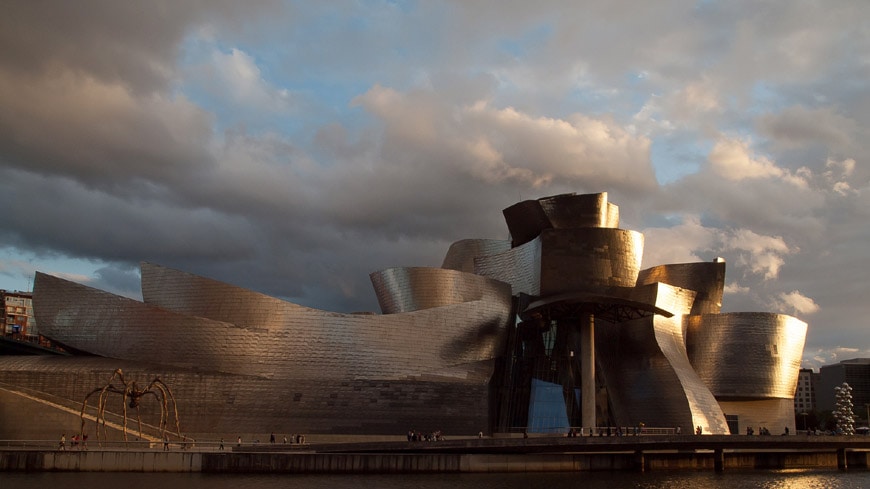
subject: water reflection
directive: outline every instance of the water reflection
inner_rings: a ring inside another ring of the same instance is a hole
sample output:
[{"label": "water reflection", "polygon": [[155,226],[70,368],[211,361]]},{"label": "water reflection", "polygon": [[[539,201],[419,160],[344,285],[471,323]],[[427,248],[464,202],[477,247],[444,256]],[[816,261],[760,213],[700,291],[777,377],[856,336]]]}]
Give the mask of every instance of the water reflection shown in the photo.
[{"label": "water reflection", "polygon": [[268,489],[294,486],[309,489],[355,489],[363,485],[368,489],[403,489],[409,487],[416,489],[502,489],[509,488],[538,489],[628,489],[757,489],[855,489],[870,487],[870,472],[858,471],[811,471],[789,470],[714,473],[710,472],[652,472],[641,474],[636,473],[602,472],[484,474],[305,475],[187,474],[137,473],[34,473],[8,472],[2,474],[2,488],[7,489],[34,489],[54,486],[138,489],[153,489],[163,487],[179,487],[217,489]]}]

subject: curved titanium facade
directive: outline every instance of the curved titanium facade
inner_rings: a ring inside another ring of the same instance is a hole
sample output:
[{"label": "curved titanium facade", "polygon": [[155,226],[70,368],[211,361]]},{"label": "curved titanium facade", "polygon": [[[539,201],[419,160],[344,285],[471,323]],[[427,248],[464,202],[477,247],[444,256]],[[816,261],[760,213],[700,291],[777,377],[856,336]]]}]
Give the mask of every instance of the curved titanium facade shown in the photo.
[{"label": "curved titanium facade", "polygon": [[486,278],[478,275],[439,268],[406,267],[388,269],[370,274],[371,279],[383,314],[394,314],[457,304],[474,301],[483,301],[500,303],[509,307],[511,299],[510,284]]},{"label": "curved titanium facade", "polygon": [[[187,433],[219,433],[234,439],[234,432],[397,434],[413,429],[469,434],[480,431],[559,430],[595,424],[702,427],[705,433],[721,433],[751,425],[794,426],[793,398],[807,326],[800,320],[775,313],[721,313],[725,274],[725,261],[661,265],[640,271],[644,242],[642,233],[619,229],[619,208],[603,194],[566,194],[521,202],[503,211],[512,241],[473,239],[454,242],[440,268],[416,267],[382,269],[370,275],[383,314],[347,314],[313,309],[203,277],[144,262],[141,268],[143,303],[40,273],[36,274],[33,303],[42,334],[78,353],[99,355],[28,359],[0,358],[0,381],[76,404],[118,367],[137,380],[159,377],[174,389]],[[0,435],[9,432],[0,418]]]},{"label": "curved titanium facade", "polygon": [[594,194],[565,194],[539,199],[538,202],[553,228],[558,229],[581,228],[590,227],[615,228],[619,227],[619,218],[618,207],[608,202],[608,196],[606,192]]},{"label": "curved titanium facade", "polygon": [[617,228],[619,224],[619,216],[618,207],[608,202],[607,193],[577,195],[572,193],[521,202],[507,208],[503,212],[507,225],[512,237],[512,246],[517,247],[534,239],[547,229],[600,228]]},{"label": "curved titanium facade", "polygon": [[505,252],[511,250],[511,242],[506,240],[466,239],[455,242],[451,245],[442,263],[441,268],[450,269],[470,273],[475,273],[475,258]]},{"label": "curved titanium facade", "polygon": [[725,281],[725,262],[719,259],[709,262],[689,263],[661,265],[641,271],[637,280],[637,286],[659,282],[692,290],[697,293],[690,314],[707,314],[720,313]]},{"label": "curved titanium facade", "polygon": [[540,268],[541,254],[541,239],[535,239],[522,245],[500,253],[477,257],[475,261],[475,273],[493,279],[508,283],[512,288],[512,294],[516,296],[521,293],[535,295],[540,293],[541,272]]},{"label": "curved titanium facade", "polygon": [[634,287],[636,282],[641,263],[643,250],[643,234],[634,231],[604,228],[578,228],[572,229],[545,230],[541,235],[541,295],[553,295],[580,289],[590,286],[613,286]]},{"label": "curved titanium facade", "polygon": [[775,313],[726,313],[687,316],[687,349],[692,365],[717,398],[737,400],[780,398],[792,400],[794,396],[806,334],[807,324],[793,317]]},{"label": "curved titanium facade", "polygon": [[[225,321],[249,332],[262,331],[272,335],[253,340],[250,348],[241,351],[257,358],[274,358],[276,363],[261,370],[277,377],[357,377],[391,379],[430,374],[457,375],[449,372],[463,363],[493,360],[500,345],[500,332],[508,322],[511,310],[510,297],[492,294],[473,301],[403,314],[374,315],[364,314],[343,314],[307,308],[255,292],[228,285],[216,288],[201,287],[206,284],[215,287],[213,280],[154,265],[143,265],[143,295],[149,303],[189,315]],[[259,305],[260,315],[240,316],[234,306],[239,302]],[[431,353],[422,359],[414,349],[421,349]]]},{"label": "curved titanium facade", "polygon": [[[247,383],[230,376],[225,390],[239,409],[256,411],[262,419],[297,425],[299,431],[315,432],[371,429],[381,433],[399,429],[436,423],[431,429],[462,426],[471,431],[488,425],[488,384],[512,308],[508,285],[473,276],[466,283],[490,286],[473,300],[404,314],[374,315],[339,314],[311,309],[193,275],[153,265],[143,265],[143,291],[147,304],[116,296],[47,275],[38,274],[34,292],[44,334],[75,349],[117,359],[161,365],[161,370],[174,368],[245,376]],[[230,416],[216,423],[229,432],[239,417]],[[434,400],[439,398],[453,403],[449,409]],[[466,276],[460,272],[443,271],[447,274]],[[285,394],[274,396],[275,388]]]},{"label": "curved titanium facade", "polygon": [[552,227],[552,225],[542,208],[539,202],[535,200],[528,200],[516,204],[502,211],[512,239],[512,247],[518,247],[536,238],[543,229],[547,229]]},{"label": "curved titanium facade", "polygon": [[657,315],[615,325],[603,325],[597,329],[596,346],[602,374],[607,386],[623,386],[619,389],[608,389],[612,417],[618,425],[631,426],[643,422],[649,426],[679,426],[686,431],[700,425],[706,434],[728,434],[728,428],[724,414],[718,402],[694,370],[688,360],[683,335],[682,316],[690,310],[695,299],[695,291],[657,283],[655,305],[675,313],[671,318]]}]

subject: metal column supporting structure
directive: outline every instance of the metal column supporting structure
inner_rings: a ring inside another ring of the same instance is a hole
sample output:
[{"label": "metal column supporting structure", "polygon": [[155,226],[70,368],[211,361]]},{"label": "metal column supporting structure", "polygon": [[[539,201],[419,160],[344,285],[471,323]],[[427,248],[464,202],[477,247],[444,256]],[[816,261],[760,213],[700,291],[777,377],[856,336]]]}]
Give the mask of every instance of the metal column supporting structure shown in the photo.
[{"label": "metal column supporting structure", "polygon": [[596,426],[596,406],[595,363],[594,330],[594,316],[590,313],[582,315],[579,325],[580,342],[581,384],[581,412],[582,426],[592,428]]},{"label": "metal column supporting structure", "polygon": [[581,422],[583,428],[593,428],[597,426],[596,412],[597,406],[595,343],[595,319],[602,321],[601,328],[657,314],[670,318],[673,314],[650,304],[630,299],[630,288],[608,287],[588,291],[563,294],[523,301],[528,304],[520,313],[522,320],[557,320],[559,324],[569,324],[576,325],[580,349],[580,362]]}]

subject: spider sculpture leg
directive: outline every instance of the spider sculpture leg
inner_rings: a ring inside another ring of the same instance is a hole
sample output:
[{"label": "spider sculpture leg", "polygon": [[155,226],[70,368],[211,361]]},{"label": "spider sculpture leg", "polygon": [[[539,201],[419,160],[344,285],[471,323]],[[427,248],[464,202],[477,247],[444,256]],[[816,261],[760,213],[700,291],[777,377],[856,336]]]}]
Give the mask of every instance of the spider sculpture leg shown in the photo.
[{"label": "spider sculpture leg", "polygon": [[147,390],[150,391],[152,387],[156,389],[160,392],[160,396],[156,396],[161,402],[161,430],[165,433],[169,420],[169,408],[168,404],[171,399],[173,409],[176,434],[180,434],[181,432],[176,400],[175,399],[170,388],[163,382],[159,378],[155,378],[149,385]]}]

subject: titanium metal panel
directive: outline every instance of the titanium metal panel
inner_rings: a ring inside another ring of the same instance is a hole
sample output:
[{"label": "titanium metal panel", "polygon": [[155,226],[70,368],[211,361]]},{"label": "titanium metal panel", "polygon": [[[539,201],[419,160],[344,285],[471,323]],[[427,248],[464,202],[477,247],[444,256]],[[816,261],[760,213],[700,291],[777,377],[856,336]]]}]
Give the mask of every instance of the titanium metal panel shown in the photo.
[{"label": "titanium metal panel", "polygon": [[687,434],[697,426],[702,426],[705,433],[728,434],[728,429],[724,414],[716,399],[693,369],[687,357],[683,335],[682,316],[691,309],[695,295],[693,291],[658,283],[655,306],[675,312],[671,319],[658,315],[617,324],[602,324],[596,319],[596,358],[606,385],[614,421],[619,425],[632,426],[642,422],[649,426],[681,427]]},{"label": "titanium metal panel", "polygon": [[503,210],[504,217],[512,237],[512,243],[515,247],[529,242],[546,229],[566,229],[595,227],[600,228],[619,228],[619,213],[618,206],[609,203],[607,193],[600,193],[579,195],[571,193],[520,202]]},{"label": "titanium metal panel", "polygon": [[[583,228],[587,227],[614,228],[618,227],[618,207],[608,204],[608,196],[606,192],[601,193],[576,195],[572,194],[565,194],[539,199],[541,207],[551,223],[553,228],[560,229]],[[615,215],[616,223],[611,222]]]},{"label": "titanium metal panel", "polygon": [[[472,301],[403,314],[361,315],[330,313],[307,308],[189,274],[150,265],[143,269],[143,287],[152,303],[145,304],[43,274],[37,275],[34,297],[46,335],[76,349],[126,361],[147,362],[168,376],[184,369],[219,377],[225,383],[206,403],[215,403],[215,394],[231,396],[235,407],[262,419],[253,424],[283,419],[308,432],[336,432],[353,428],[355,432],[405,432],[411,419],[439,420],[454,419],[452,426],[474,427],[472,432],[488,427],[488,385],[512,309],[507,285],[502,283],[500,297],[486,296]],[[246,304],[244,311],[265,310],[250,317],[238,317],[235,304]],[[241,324],[192,316],[194,311],[205,315],[246,321]],[[228,415],[214,421],[225,428],[241,421]],[[172,312],[156,305],[178,308]]]},{"label": "titanium metal panel", "polygon": [[511,242],[507,240],[479,239],[466,239],[455,242],[451,245],[442,263],[441,268],[450,269],[470,273],[475,273],[474,264],[475,257],[490,255],[505,252],[511,249]]},{"label": "titanium metal panel", "polygon": [[528,200],[513,205],[503,210],[503,214],[512,239],[512,246],[517,247],[529,242],[537,237],[543,229],[547,229],[553,227],[541,206],[539,201],[535,200]]},{"label": "titanium metal panel", "polygon": [[[77,412],[85,395],[97,387],[103,386],[116,368],[122,368],[127,378],[142,383],[159,376],[170,387],[177,399],[182,431],[196,439],[207,438],[212,441],[222,436],[228,441],[242,435],[246,444],[255,439],[267,440],[270,433],[399,435],[412,428],[423,431],[444,430],[447,435],[472,434],[486,428],[488,421],[488,385],[484,382],[445,382],[437,377],[412,378],[390,381],[350,378],[342,381],[314,378],[291,381],[188,369],[108,358],[82,356],[61,358],[44,356],[0,357],[0,381],[11,388],[67,408],[71,414],[54,409],[33,413],[47,423],[61,413],[68,422],[62,427],[68,434],[79,429]],[[159,419],[159,405],[147,399],[140,403],[144,421],[156,425],[155,416]],[[0,416],[0,432],[7,440],[14,434],[26,435],[33,432],[26,427],[6,425],[8,419]],[[118,396],[109,398],[108,411],[119,414],[121,408]],[[134,422],[127,425],[131,433],[137,430]],[[120,416],[109,416],[110,421],[120,422]]]},{"label": "titanium metal panel", "polygon": [[605,228],[579,228],[577,229],[554,229],[546,230],[541,233],[541,282],[540,289],[541,295],[552,295],[568,292],[590,286],[612,286],[635,287],[643,254],[643,235],[635,231]]},{"label": "titanium metal panel", "polygon": [[[272,378],[359,378],[392,379],[429,375],[463,379],[479,375],[487,379],[489,374],[479,371],[475,363],[494,359],[502,340],[501,335],[510,314],[510,304],[496,304],[477,301],[401,315],[351,315],[308,310],[302,312],[291,306],[282,313],[280,300],[249,292],[249,300],[259,299],[263,308],[273,313],[263,325],[239,325],[176,313],[41,274],[36,277],[35,297],[39,293],[38,311],[49,337],[79,350],[117,358]],[[200,307],[217,309],[224,296],[198,298]],[[184,289],[167,287],[164,292],[169,297]],[[418,355],[418,348],[430,354]]]},{"label": "titanium metal panel", "polygon": [[[36,273],[33,298],[35,312],[40,318],[42,335],[77,350],[101,356],[167,364],[183,368],[196,368],[224,372],[257,372],[258,368],[250,368],[251,360],[232,352],[246,352],[256,347],[257,331],[246,331],[229,323],[179,314],[42,273]],[[202,345],[213,345],[215,338],[220,338],[226,346],[219,345],[202,349]]]},{"label": "titanium metal panel", "polygon": [[742,400],[772,398],[793,399],[795,393],[807,328],[807,324],[793,317],[781,314],[752,312],[694,315],[687,317],[687,352],[692,365],[716,397],[721,400]]},{"label": "titanium metal panel", "polygon": [[730,416],[736,416],[738,424],[738,432],[732,434],[746,434],[746,427],[752,427],[756,434],[760,433],[762,428],[767,428],[773,436],[784,434],[785,428],[789,428],[790,433],[796,434],[795,413],[793,399],[772,398],[767,399],[740,401],[730,401],[720,400],[723,411]]},{"label": "titanium metal panel", "polygon": [[697,294],[690,314],[703,314],[720,313],[724,288],[726,266],[724,260],[718,259],[710,262],[705,262],[661,265],[643,270],[638,274],[637,285],[644,285],[657,282],[666,283],[678,287],[694,290]]},{"label": "titanium metal panel", "polygon": [[419,267],[388,268],[370,275],[383,314],[394,314],[438,307],[473,301],[489,301],[507,305],[511,303],[511,288],[509,284],[473,274],[438,268]]},{"label": "titanium metal panel", "polygon": [[541,280],[541,238],[536,238],[526,243],[501,253],[492,254],[475,258],[474,270],[476,274],[510,284],[514,296],[522,293],[530,295],[539,295]]}]

